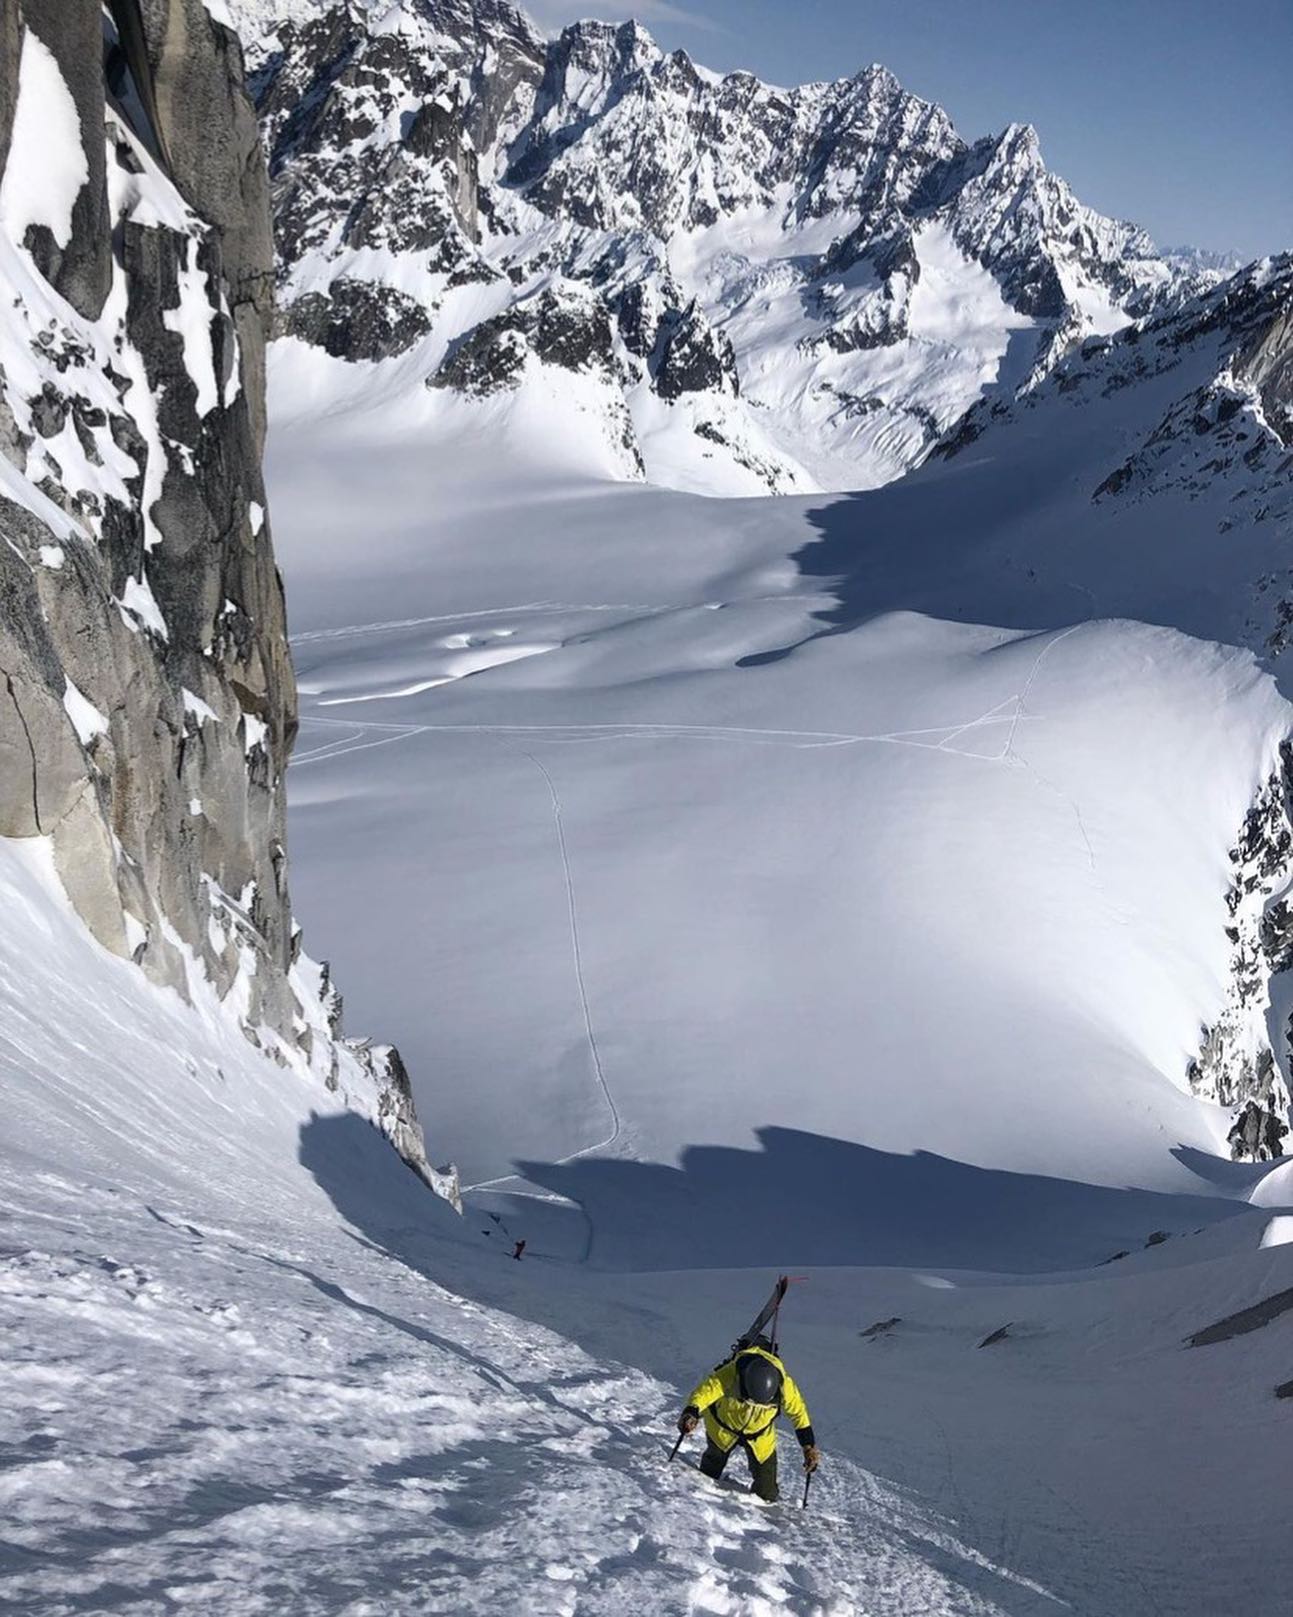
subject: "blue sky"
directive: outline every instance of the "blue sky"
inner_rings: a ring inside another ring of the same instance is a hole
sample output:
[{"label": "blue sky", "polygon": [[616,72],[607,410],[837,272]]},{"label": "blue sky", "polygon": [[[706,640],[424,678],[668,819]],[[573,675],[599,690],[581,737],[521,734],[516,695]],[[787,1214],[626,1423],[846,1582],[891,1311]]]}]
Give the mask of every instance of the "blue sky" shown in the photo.
[{"label": "blue sky", "polygon": [[536,1],[525,8],[546,28],[586,15],[639,18],[664,48],[684,47],[703,64],[722,70],[743,67],[782,85],[842,75],[875,60],[891,68],[910,90],[945,106],[966,139],[997,131],[1013,120],[1036,124],[1048,165],[1070,182],[1081,199],[1101,211],[1141,222],[1162,246],[1188,243],[1252,256],[1293,247],[1293,0],[991,0],[640,0]]}]

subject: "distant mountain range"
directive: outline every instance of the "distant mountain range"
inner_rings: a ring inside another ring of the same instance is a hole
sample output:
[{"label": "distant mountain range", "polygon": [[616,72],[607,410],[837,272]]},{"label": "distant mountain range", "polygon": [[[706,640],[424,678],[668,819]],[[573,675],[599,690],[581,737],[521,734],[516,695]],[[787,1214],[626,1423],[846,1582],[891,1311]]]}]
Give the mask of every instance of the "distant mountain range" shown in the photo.
[{"label": "distant mountain range", "polygon": [[502,411],[540,418],[557,437],[577,437],[590,470],[729,494],[877,486],[920,462],[973,404],[1026,392],[1080,341],[1177,308],[1239,267],[1227,258],[1182,248],[1160,253],[1142,230],[1091,211],[1044,165],[1034,129],[1022,124],[968,145],[940,107],[909,94],[884,67],[786,91],[744,73],[712,74],[680,51],[664,54],[638,24],[577,23],[549,40],[519,10],[495,0],[408,0],[385,8],[288,0],[235,0],[271,164],[280,278],[279,334],[362,368],[387,361],[399,387],[429,387],[432,411],[459,424]]}]

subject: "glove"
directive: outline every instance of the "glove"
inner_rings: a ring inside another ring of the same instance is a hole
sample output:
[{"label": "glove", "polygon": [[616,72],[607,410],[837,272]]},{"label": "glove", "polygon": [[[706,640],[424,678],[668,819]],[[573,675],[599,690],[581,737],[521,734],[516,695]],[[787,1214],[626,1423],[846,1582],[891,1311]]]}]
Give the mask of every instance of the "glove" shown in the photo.
[{"label": "glove", "polygon": [[804,1470],[811,1475],[818,1469],[822,1458],[820,1449],[815,1445],[807,1445],[803,1451],[803,1458]]},{"label": "glove", "polygon": [[686,1435],[694,1431],[699,1423],[699,1416],[693,1409],[688,1408],[681,1413],[677,1424],[679,1432]]}]

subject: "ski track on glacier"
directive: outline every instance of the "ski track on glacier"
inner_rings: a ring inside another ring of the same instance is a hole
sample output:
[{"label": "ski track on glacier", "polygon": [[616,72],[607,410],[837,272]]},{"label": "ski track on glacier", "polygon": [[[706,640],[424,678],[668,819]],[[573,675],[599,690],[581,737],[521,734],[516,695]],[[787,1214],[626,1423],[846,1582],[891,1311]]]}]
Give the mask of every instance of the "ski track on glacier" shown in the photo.
[{"label": "ski track on glacier", "polygon": [[[537,769],[545,781],[550,798],[562,867],[567,904],[572,956],[585,1036],[597,1081],[611,1118],[611,1131],[605,1138],[558,1159],[558,1165],[564,1166],[596,1151],[609,1149],[618,1142],[622,1131],[621,1116],[608,1082],[595,1032],[584,971],[576,892],[564,824],[562,801],[552,775],[539,758],[523,747],[516,747],[502,738],[497,738],[504,747],[518,752]],[[587,1239],[581,1262],[589,1261],[595,1237],[595,1224],[585,1208],[579,1206],[587,1226]],[[517,1175],[506,1175],[463,1187],[465,1193],[498,1186],[518,1179]]]},{"label": "ski track on glacier", "polygon": [[[331,760],[373,747],[423,734],[478,734],[488,736],[525,736],[545,745],[644,740],[707,740],[766,745],[782,744],[796,750],[822,750],[864,743],[903,745],[984,762],[1008,762],[1012,755],[1009,745],[996,755],[960,751],[947,743],[983,725],[1008,723],[1016,727],[1021,714],[997,712],[999,708],[1019,698],[1011,697],[975,718],[950,725],[874,734],[753,727],[627,722],[553,725],[457,724],[402,725],[304,715],[300,724],[335,725],[358,733],[350,738],[355,745],[335,741],[293,757],[292,767]],[[389,732],[376,741],[361,741],[363,733],[374,730]],[[944,737],[939,743],[914,739],[928,734]]]},{"label": "ski track on glacier", "polygon": [[292,646],[364,636],[368,634],[402,630],[434,624],[476,620],[526,612],[544,613],[626,611],[654,614],[681,609],[675,605],[651,605],[644,603],[569,603],[544,601],[508,605],[476,610],[340,626],[333,628],[302,631],[289,636]]},{"label": "ski track on glacier", "polygon": [[[902,745],[989,762],[1014,762],[1028,769],[1033,767],[1014,750],[1019,726],[1026,716],[1026,703],[1041,669],[1051,652],[1064,640],[1088,626],[1089,619],[1053,634],[1038,653],[1020,690],[974,718],[952,724],[866,734],[768,727],[673,724],[633,721],[544,725],[466,724],[404,724],[303,715],[300,722],[341,727],[354,731],[350,737],[293,756],[292,767],[333,760],[348,754],[424,734],[479,734],[500,737],[524,736],[545,743],[647,739],[709,740],[788,745],[802,751],[866,744]],[[974,730],[992,724],[1010,724],[1001,753],[993,755],[965,752],[950,744]],[[496,615],[482,612],[310,632],[295,637],[294,643],[311,638],[339,637],[419,624]],[[624,610],[614,605],[544,608],[554,610]],[[375,742],[362,740],[371,731],[383,732]],[[936,735],[942,738],[937,742],[918,739]],[[525,754],[538,768],[543,767],[533,755]]]},{"label": "ski track on glacier", "polygon": [[[932,726],[875,734],[752,727],[655,724],[639,722],[556,725],[423,724],[407,725],[304,716],[301,723],[343,727],[349,735],[294,757],[292,767],[333,761],[357,752],[428,734],[482,735],[527,760],[542,776],[549,796],[566,894],[571,951],[582,1024],[596,1080],[611,1120],[610,1132],[602,1139],[556,1160],[562,1166],[615,1146],[623,1135],[622,1119],[608,1079],[597,1038],[583,962],[577,895],[560,794],[550,769],[525,745],[582,745],[661,740],[697,740],[791,747],[795,750],[819,750],[865,744],[892,744],[1024,769],[1038,784],[1065,803],[1074,814],[1090,868],[1095,869],[1095,855],[1077,802],[1052,783],[1015,749],[1019,726],[1027,716],[1026,704],[1045,661],[1058,644],[1087,625],[1085,621],[1052,635],[1038,653],[1020,690],[973,718],[950,726]],[[482,612],[313,632],[296,638],[329,638],[496,614]],[[1001,724],[1010,726],[999,754],[969,753],[952,744],[972,732]],[[465,1194],[526,1182],[514,1172],[461,1187]],[[595,1222],[581,1205],[588,1233],[581,1263],[589,1260],[595,1239]],[[568,1199],[549,1192],[515,1190],[508,1193],[534,1200],[564,1202]],[[371,731],[382,732],[375,741],[363,739]],[[612,606],[578,610],[623,610]],[[939,735],[939,741],[919,739]]]}]

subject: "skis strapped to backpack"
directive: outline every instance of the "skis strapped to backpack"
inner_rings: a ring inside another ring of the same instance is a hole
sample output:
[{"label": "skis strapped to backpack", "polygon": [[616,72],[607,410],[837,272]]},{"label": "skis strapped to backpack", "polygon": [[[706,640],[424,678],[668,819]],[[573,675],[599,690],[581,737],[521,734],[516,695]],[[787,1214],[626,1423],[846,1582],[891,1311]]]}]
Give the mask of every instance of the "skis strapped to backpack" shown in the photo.
[{"label": "skis strapped to backpack", "polygon": [[745,1332],[733,1343],[728,1359],[734,1358],[763,1335],[770,1324],[772,1329],[768,1333],[774,1354],[777,1349],[777,1338],[780,1307],[790,1284],[800,1282],[804,1277],[793,1277],[782,1275],[777,1280],[768,1299]]}]

